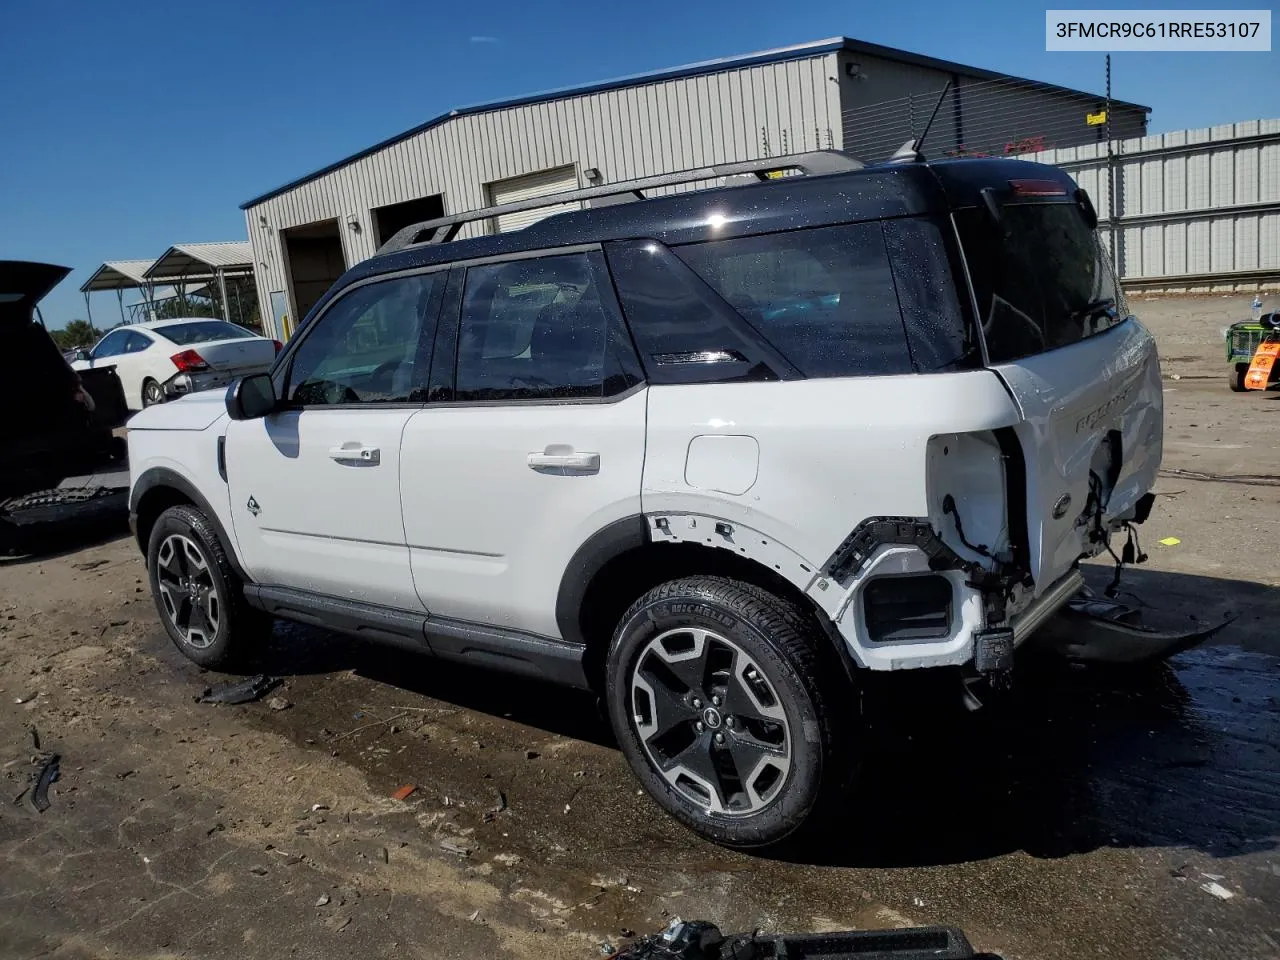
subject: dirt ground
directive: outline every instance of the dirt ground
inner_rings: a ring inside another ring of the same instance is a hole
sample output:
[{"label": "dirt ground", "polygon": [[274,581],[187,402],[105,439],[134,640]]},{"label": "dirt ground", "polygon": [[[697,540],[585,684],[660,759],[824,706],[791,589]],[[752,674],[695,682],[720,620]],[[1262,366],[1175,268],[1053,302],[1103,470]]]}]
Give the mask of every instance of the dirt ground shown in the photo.
[{"label": "dirt ground", "polygon": [[[1007,710],[967,715],[896,689],[862,769],[862,789],[837,827],[785,858],[730,853],[693,838],[640,794],[590,697],[354,643],[322,631],[279,625],[258,666],[283,682],[261,702],[231,707],[195,703],[195,696],[226,677],[203,673],[176,653],[157,622],[136,548],[126,536],[0,570],[0,957],[468,957],[598,957],[631,933],[655,931],[676,915],[713,920],[727,930],[810,930],[937,923],[960,925],[977,946],[1026,960],[1195,957],[1276,958],[1280,949],[1280,486],[1178,475],[1280,475],[1280,393],[1228,393],[1219,331],[1248,312],[1248,296],[1136,300],[1134,306],[1159,338],[1166,376],[1167,438],[1157,509],[1141,532],[1150,562],[1125,575],[1128,588],[1169,624],[1234,622],[1209,643],[1146,675],[1026,664]],[[44,814],[13,803],[33,769],[33,730],[63,761]],[[405,801],[390,798],[405,783],[418,787]]]}]

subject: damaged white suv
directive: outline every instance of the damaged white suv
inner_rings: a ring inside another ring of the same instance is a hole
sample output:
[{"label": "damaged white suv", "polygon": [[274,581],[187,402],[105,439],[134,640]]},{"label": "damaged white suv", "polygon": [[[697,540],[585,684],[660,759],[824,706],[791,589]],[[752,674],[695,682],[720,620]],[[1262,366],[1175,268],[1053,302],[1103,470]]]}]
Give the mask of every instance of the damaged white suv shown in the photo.
[{"label": "damaged white suv", "polygon": [[[1162,452],[1162,394],[1154,341],[1128,309],[1096,235],[1091,201],[1060,169],[991,158],[865,167],[838,153],[820,153],[692,171],[482,210],[408,227],[342,278],[309,315],[269,373],[144,411],[130,422],[131,511],[162,621],[189,658],[213,667],[253,647],[271,616],[303,621],[428,654],[593,689],[604,698],[622,751],[655,801],[702,835],[736,847],[774,843],[799,827],[842,774],[861,730],[852,693],[863,671],[948,670],[963,678],[1007,678],[1016,647],[1081,588],[1079,560],[1104,550],[1112,531],[1145,518]],[[454,240],[463,225],[542,204],[589,201],[719,178],[722,186],[557,214],[516,232]]]}]

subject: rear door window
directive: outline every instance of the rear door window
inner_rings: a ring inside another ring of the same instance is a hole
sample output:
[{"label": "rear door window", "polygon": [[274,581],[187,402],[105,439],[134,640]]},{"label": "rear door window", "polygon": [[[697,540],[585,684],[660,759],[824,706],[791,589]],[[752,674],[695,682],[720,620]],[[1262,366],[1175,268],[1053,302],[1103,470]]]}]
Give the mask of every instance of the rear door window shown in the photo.
[{"label": "rear door window", "polygon": [[973,208],[956,211],[956,221],[973,285],[990,363],[1000,363],[1074,344],[1123,322],[1129,310],[1098,238],[1074,203],[1047,203],[1011,203],[1001,206],[999,223],[984,209]]},{"label": "rear door window", "polygon": [[603,288],[587,252],[529,258],[471,267],[466,272],[457,347],[455,400],[462,401],[492,401],[602,399],[622,392],[636,381],[625,373],[618,354],[623,347],[612,291]]},{"label": "rear door window", "polygon": [[818,378],[912,373],[913,368],[880,222],[872,222],[785,232],[679,246],[673,251],[742,315],[753,328],[805,376]]}]

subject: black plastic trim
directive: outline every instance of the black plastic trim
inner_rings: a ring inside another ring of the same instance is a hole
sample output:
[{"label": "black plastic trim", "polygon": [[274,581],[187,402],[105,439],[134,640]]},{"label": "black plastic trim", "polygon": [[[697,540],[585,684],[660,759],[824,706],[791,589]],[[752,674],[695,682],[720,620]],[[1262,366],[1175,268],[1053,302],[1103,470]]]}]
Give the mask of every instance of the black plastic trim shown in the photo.
[{"label": "black plastic trim", "polygon": [[216,451],[217,465],[219,476],[225,484],[228,479],[227,473],[226,452],[226,439],[225,435],[220,435],[217,439]]},{"label": "black plastic trim", "polygon": [[648,526],[643,516],[635,515],[612,521],[583,542],[570,559],[562,576],[555,608],[556,620],[562,636],[569,643],[585,646],[586,638],[582,635],[579,616],[590,583],[595,576],[608,562],[629,551],[647,545],[650,541]]},{"label": "black plastic trim", "polygon": [[489,667],[584,689],[588,686],[582,663],[585,648],[578,644],[518,631],[381,606],[285,587],[250,584],[245,589],[245,597],[252,606],[277,617],[341,632],[350,636],[455,661]]},{"label": "black plastic trim", "polygon": [[928,556],[930,570],[958,569],[973,573],[986,573],[979,564],[966,561],[954,552],[935,532],[927,519],[899,517],[875,517],[862,521],[838,547],[824,567],[827,576],[837,580],[859,573],[879,547],[888,544],[915,545]]},{"label": "black plastic trim", "polygon": [[152,467],[140,475],[132,487],[129,498],[129,509],[134,536],[144,557],[147,551],[147,544],[142,541],[137,525],[138,508],[146,494],[153,489],[165,487],[174,489],[185,497],[203,513],[219,537],[232,569],[244,583],[249,584],[251,579],[240,564],[234,548],[235,543],[222,525],[217,514],[207,500],[189,480],[172,470],[162,467]]}]

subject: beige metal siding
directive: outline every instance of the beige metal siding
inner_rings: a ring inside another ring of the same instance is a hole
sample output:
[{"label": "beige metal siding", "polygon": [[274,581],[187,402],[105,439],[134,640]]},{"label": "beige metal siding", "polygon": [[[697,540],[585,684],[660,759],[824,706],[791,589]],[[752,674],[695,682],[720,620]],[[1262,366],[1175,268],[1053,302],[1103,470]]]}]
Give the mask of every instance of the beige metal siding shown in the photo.
[{"label": "beige metal siding", "polygon": [[[262,316],[270,323],[269,291],[287,290],[279,230],[330,218],[339,218],[346,261],[350,265],[373,255],[376,240],[370,209],[435,193],[443,194],[446,214],[479,208],[486,203],[485,184],[533,172],[568,165],[599,168],[604,182],[668,173],[702,164],[749,160],[769,155],[841,146],[839,89],[835,53],[778,63],[738,68],[457,117],[245,210],[246,224],[253,249]],[[471,235],[484,229],[477,223],[462,235]],[[353,217],[360,229],[347,225]]]},{"label": "beige metal siding", "polygon": [[[1280,123],[1280,119],[1245,122],[1122,140],[1114,142],[1116,242],[1113,258],[1123,281],[1157,289],[1250,287],[1280,282]],[[1028,159],[1059,165],[1089,192],[1104,222],[1100,230],[1109,239],[1106,221],[1111,205],[1105,143],[1024,155]]]}]

